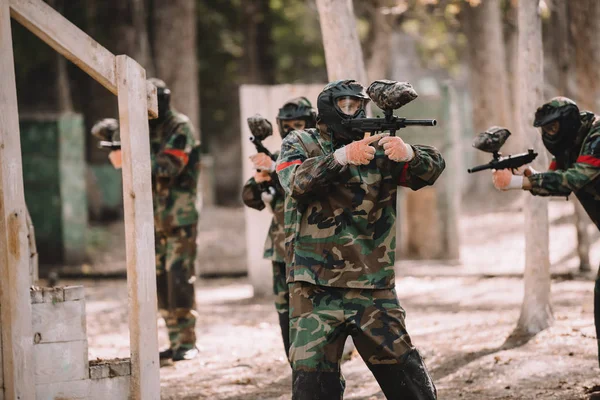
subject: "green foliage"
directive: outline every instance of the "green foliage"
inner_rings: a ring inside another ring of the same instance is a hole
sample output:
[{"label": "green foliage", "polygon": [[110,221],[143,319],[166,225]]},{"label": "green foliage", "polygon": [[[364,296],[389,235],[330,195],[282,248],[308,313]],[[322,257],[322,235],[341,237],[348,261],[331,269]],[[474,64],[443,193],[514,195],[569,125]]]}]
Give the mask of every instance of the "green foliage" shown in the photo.
[{"label": "green foliage", "polygon": [[273,18],[272,34],[274,50],[273,54],[276,61],[275,70],[275,78],[277,83],[298,83],[324,82],[327,78],[324,53],[317,12],[313,3],[305,0],[270,0],[270,6]]}]

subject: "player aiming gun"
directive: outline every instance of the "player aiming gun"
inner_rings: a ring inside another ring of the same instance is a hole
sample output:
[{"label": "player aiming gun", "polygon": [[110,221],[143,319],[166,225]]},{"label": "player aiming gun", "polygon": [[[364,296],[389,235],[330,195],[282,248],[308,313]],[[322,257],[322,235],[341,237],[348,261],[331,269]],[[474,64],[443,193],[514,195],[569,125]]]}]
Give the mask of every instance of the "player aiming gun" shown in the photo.
[{"label": "player aiming gun", "polygon": [[436,126],[437,122],[435,119],[409,119],[395,116],[393,112],[417,98],[417,94],[410,83],[385,80],[376,80],[367,88],[367,93],[369,97],[384,113],[384,118],[364,118],[346,119],[341,122],[343,126],[350,128],[357,131],[374,133],[389,131],[391,136],[394,136],[397,130],[411,126]]},{"label": "player aiming gun", "polygon": [[[274,161],[277,159],[262,143],[267,137],[271,136],[273,132],[271,123],[259,114],[256,114],[246,119],[251,132],[250,140],[254,145],[258,153],[264,153]],[[271,196],[275,195],[276,191],[275,187],[268,182],[263,182],[259,184],[261,191],[268,192]],[[261,173],[261,170],[257,171]]]},{"label": "player aiming gun", "polygon": [[489,163],[468,169],[468,173],[472,173],[490,169],[495,170],[508,169],[515,170],[524,165],[531,163],[538,155],[533,149],[529,149],[527,153],[523,153],[514,155],[503,156],[499,151],[511,134],[506,128],[494,126],[483,132],[477,135],[472,146],[484,152],[493,153],[493,159]]}]

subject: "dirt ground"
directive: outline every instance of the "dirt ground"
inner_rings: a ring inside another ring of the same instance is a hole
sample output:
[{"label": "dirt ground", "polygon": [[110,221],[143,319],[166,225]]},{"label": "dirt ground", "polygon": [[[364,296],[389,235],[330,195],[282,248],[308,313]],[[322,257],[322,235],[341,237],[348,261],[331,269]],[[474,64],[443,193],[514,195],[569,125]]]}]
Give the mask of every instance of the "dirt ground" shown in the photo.
[{"label": "dirt ground", "polygon": [[[399,262],[397,266],[397,290],[401,303],[407,311],[407,326],[415,344],[423,354],[437,386],[440,399],[585,399],[587,388],[600,384],[592,310],[593,275],[577,275],[578,260],[573,252],[575,236],[571,215],[572,205],[563,201],[551,203],[552,289],[552,303],[555,320],[552,327],[525,343],[506,342],[518,319],[523,291],[522,279],[523,253],[522,215],[514,205],[492,214],[465,214],[461,219],[461,266],[430,262]],[[290,399],[291,372],[283,351],[275,309],[270,299],[253,299],[251,287],[246,278],[199,279],[197,286],[199,320],[197,330],[200,355],[195,360],[182,362],[161,369],[162,399],[266,400],[271,399]],[[123,279],[108,280],[81,280],[86,287],[90,358],[128,357],[127,299],[126,283]],[[342,365],[347,382],[346,399],[384,399],[374,379],[358,355]],[[203,214],[208,226],[199,235],[221,235],[229,229],[239,237],[240,226],[227,223],[213,224],[219,215],[238,224],[242,215],[240,210],[208,209]],[[600,264],[600,240],[594,235],[592,265]],[[167,338],[163,323],[159,320],[160,346],[167,346]],[[229,258],[229,262],[244,262],[240,255]],[[239,253],[240,243],[229,243]]]}]

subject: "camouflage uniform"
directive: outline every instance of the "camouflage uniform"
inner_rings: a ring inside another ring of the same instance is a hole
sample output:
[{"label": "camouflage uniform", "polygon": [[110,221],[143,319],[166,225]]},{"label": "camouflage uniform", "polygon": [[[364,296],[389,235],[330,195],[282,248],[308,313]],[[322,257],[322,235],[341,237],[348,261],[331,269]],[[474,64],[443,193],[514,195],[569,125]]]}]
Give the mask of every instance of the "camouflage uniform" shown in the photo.
[{"label": "camouflage uniform", "polygon": [[[274,185],[275,189],[275,194],[270,204],[273,216],[264,247],[264,251],[263,258],[272,260],[273,276],[273,292],[275,296],[275,306],[279,316],[285,352],[287,356],[289,352],[289,292],[286,280],[284,240],[284,192],[278,180],[276,173],[272,173],[270,184]],[[261,197],[261,188],[254,178],[250,178],[243,187],[242,192],[242,198],[245,205],[257,210],[263,210],[265,205]]]},{"label": "camouflage uniform", "polygon": [[428,393],[436,392],[418,354],[412,345],[404,323],[404,311],[398,302],[394,287],[394,270],[396,239],[396,197],[398,184],[415,190],[434,183],[445,167],[444,160],[436,149],[428,146],[412,146],[416,157],[406,164],[390,161],[378,145],[375,157],[367,166],[342,166],[334,159],[335,141],[326,130],[309,129],[293,132],[284,140],[277,170],[280,181],[286,193],[285,208],[285,228],[288,269],[287,279],[290,286],[290,359],[293,369],[294,399],[330,399],[341,398],[345,384],[340,372],[340,360],[346,336],[352,335],[357,349],[377,379],[387,398],[397,398],[401,394],[406,399],[433,397],[413,397],[407,391],[408,382],[416,386],[429,388]]},{"label": "camouflage uniform", "polygon": [[196,227],[198,219],[198,213],[195,205],[200,165],[200,149],[189,120],[186,116],[169,109],[164,118],[158,123],[151,121],[150,128],[154,217],[158,306],[161,314],[164,318],[168,329],[171,349],[190,349],[195,347],[196,338],[194,329],[197,315],[195,310],[194,281],[194,264],[196,253]]},{"label": "camouflage uniform", "polygon": [[[575,136],[573,144],[565,153],[555,157],[549,167],[549,171],[532,175],[528,178],[532,185],[531,194],[542,196],[569,196],[573,191],[596,226],[600,231],[600,118],[592,113],[585,111],[580,113],[581,125]],[[600,363],[600,267],[595,281],[594,300],[594,310],[595,322],[598,345],[598,358]],[[571,100],[564,98],[555,98],[545,105],[550,107],[557,108],[570,104],[575,104]]]}]

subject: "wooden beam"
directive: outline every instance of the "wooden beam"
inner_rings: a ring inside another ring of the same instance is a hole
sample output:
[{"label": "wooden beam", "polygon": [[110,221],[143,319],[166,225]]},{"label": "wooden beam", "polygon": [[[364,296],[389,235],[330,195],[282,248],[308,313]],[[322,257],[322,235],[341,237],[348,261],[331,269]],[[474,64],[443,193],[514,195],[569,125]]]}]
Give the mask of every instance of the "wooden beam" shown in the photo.
[{"label": "wooden beam", "polygon": [[0,0],[0,111],[0,178],[0,291],[3,364],[5,398],[10,400],[35,398],[33,355],[32,310],[29,291],[29,251],[27,235],[27,212],[24,197],[20,140],[14,62],[9,5],[9,0]]},{"label": "wooden beam", "polygon": [[[58,52],[78,66],[115,95],[119,95],[116,81],[115,56],[42,0],[9,0],[11,16],[21,24]],[[158,115],[158,107],[156,99],[156,88],[148,82],[146,91],[148,106],[148,115],[154,118]]]},{"label": "wooden beam", "polygon": [[117,56],[117,81],[119,94],[118,98],[122,152],[123,160],[122,167],[126,242],[127,274],[129,298],[129,319],[131,358],[132,363],[131,398],[137,400],[160,399],[160,386],[157,329],[157,306],[152,193],[149,127],[146,117],[146,79],[144,69],[132,59],[126,56]]}]

